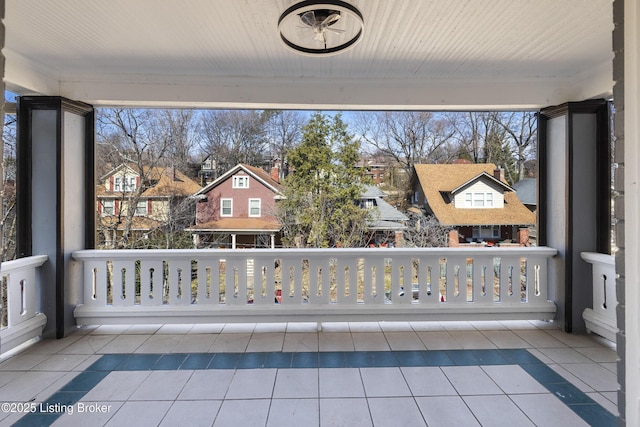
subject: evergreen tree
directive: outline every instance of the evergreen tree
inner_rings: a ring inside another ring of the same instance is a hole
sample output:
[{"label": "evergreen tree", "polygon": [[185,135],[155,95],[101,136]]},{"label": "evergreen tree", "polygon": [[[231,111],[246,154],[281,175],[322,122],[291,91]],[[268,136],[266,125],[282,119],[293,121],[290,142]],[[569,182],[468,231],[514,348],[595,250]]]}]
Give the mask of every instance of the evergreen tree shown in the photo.
[{"label": "evergreen tree", "polygon": [[283,226],[283,244],[292,247],[357,247],[363,245],[367,222],[367,212],[359,207],[359,198],[362,193],[365,176],[364,170],[354,167],[359,158],[359,142],[348,133],[346,125],[339,114],[332,118],[320,113],[315,113],[303,128],[302,142],[299,146],[289,151],[287,156],[292,172],[284,181],[284,199],[279,202],[278,215]]}]

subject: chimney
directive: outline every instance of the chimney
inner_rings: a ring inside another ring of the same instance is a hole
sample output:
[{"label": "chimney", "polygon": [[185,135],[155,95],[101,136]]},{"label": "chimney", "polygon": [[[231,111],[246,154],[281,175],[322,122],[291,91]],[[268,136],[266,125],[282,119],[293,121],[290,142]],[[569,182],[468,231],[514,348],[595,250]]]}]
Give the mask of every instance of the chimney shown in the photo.
[{"label": "chimney", "polygon": [[459,247],[459,234],[457,230],[453,229],[449,231],[448,236],[448,243],[449,247]]},{"label": "chimney", "polygon": [[277,166],[273,166],[270,171],[270,175],[272,179],[279,183],[279,167]]},{"label": "chimney", "polygon": [[505,180],[505,174],[504,169],[498,166],[494,171],[493,176],[494,174],[494,178],[502,182],[506,181]]},{"label": "chimney", "polygon": [[518,242],[520,246],[524,246],[526,247],[530,246],[529,235],[529,229],[527,228],[519,228],[518,231]]}]

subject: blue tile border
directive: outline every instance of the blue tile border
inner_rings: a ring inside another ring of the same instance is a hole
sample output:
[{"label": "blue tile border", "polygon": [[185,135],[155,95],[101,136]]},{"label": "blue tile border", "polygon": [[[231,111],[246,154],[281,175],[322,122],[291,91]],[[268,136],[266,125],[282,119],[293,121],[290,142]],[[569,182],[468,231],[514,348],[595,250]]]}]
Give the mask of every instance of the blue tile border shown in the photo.
[{"label": "blue tile border", "polygon": [[114,371],[181,370],[233,369],[344,368],[469,366],[490,365],[518,365],[590,425],[600,427],[617,426],[616,417],[525,349],[494,349],[488,350],[361,351],[347,352],[260,352],[238,353],[181,353],[159,354],[110,354],[104,355],[47,399],[38,411],[27,414],[16,422],[13,426],[49,426],[65,412],[47,412],[46,408],[58,405],[74,405],[110,373]]}]

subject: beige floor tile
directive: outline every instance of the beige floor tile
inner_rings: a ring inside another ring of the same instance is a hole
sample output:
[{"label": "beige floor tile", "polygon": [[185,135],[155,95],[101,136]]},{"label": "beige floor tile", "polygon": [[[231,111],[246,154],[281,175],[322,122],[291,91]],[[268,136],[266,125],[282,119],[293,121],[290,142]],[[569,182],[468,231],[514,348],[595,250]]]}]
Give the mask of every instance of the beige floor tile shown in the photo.
[{"label": "beige floor tile", "polygon": [[352,332],[351,335],[354,345],[355,351],[391,351],[385,335],[381,332]]},{"label": "beige floor tile", "polygon": [[489,365],[481,367],[484,372],[500,387],[505,394],[520,394],[543,393],[547,392],[546,388],[544,387],[521,367],[517,365]]},{"label": "beige floor tile", "polygon": [[146,341],[150,337],[147,335],[119,335],[100,349],[98,352],[103,354],[112,353],[132,353]]},{"label": "beige floor tile", "polygon": [[90,356],[86,355],[50,355],[47,359],[33,368],[32,371],[71,371],[83,362]]},{"label": "beige floor tile", "polygon": [[213,423],[223,402],[219,400],[200,400],[198,401],[175,401],[161,422],[160,427],[174,427],[188,424],[191,427],[210,427]]},{"label": "beige floor tile", "polygon": [[469,395],[503,394],[502,390],[498,387],[490,377],[478,366],[447,366],[441,368],[442,370],[457,392],[460,396]]},{"label": "beige floor tile", "polygon": [[319,398],[318,369],[279,369],[277,373],[273,395],[273,399],[290,398]]},{"label": "beige floor tile", "polygon": [[191,376],[193,372],[188,370],[184,371],[151,371],[151,373],[140,385],[129,398],[133,400],[160,401],[165,400],[174,400],[178,397],[184,386]]},{"label": "beige floor tile", "polygon": [[407,397],[396,397],[390,398],[369,398],[368,402],[373,423],[377,427],[390,427],[407,426],[416,427],[427,426],[414,399]]},{"label": "beige floor tile", "polygon": [[347,332],[324,332],[319,335],[319,351],[354,351],[354,346],[353,341],[351,337],[351,333]]},{"label": "beige floor tile", "polygon": [[525,348],[530,347],[530,344],[528,343],[512,331],[504,330],[491,330],[487,331],[483,330],[482,334],[494,344],[497,348],[504,349],[510,349]]},{"label": "beige floor tile", "polygon": [[371,417],[367,400],[363,398],[341,398],[339,399],[320,399],[320,426],[325,427],[345,426],[352,427],[372,427],[373,423]]},{"label": "beige floor tile", "polygon": [[485,426],[506,427],[511,427],[515,426],[522,427],[536,427],[519,408],[506,395],[498,395],[496,396],[465,396],[463,399],[481,425]]},{"label": "beige floor tile", "polygon": [[282,351],[285,352],[297,352],[318,351],[319,345],[317,332],[287,332],[285,335]]},{"label": "beige floor tile", "polygon": [[276,369],[264,369],[256,370],[251,369],[247,370],[237,370],[231,382],[225,399],[260,399],[264,398],[268,399],[272,397],[273,389],[277,371]]},{"label": "beige floor tile", "polygon": [[589,425],[584,421],[567,406],[563,404],[560,400],[550,393],[546,394],[522,395],[509,396],[535,425],[541,427],[555,427],[559,426],[568,427],[585,427]]},{"label": "beige floor tile", "polygon": [[362,368],[360,369],[366,396],[369,398],[374,397],[388,397],[411,396],[411,392],[404,377],[400,368],[393,367],[387,368]]},{"label": "beige floor tile", "polygon": [[251,333],[221,333],[216,339],[210,348],[208,352],[245,352],[248,344],[251,337]]},{"label": "beige floor tile", "polygon": [[415,399],[420,410],[429,427],[457,427],[462,426],[469,427],[480,426],[480,425],[473,414],[460,396],[434,396],[432,397],[418,397]]},{"label": "beige floor tile", "polygon": [[183,388],[178,397],[179,400],[206,400],[211,399],[216,400],[220,400],[224,399],[230,384],[234,376],[234,370],[195,370]]},{"label": "beige floor tile", "polygon": [[458,395],[455,389],[439,367],[403,367],[400,368],[411,391],[414,396],[441,396]]},{"label": "beige floor tile", "polygon": [[317,399],[274,399],[271,403],[267,424],[267,427],[290,427],[313,426],[318,426],[320,421],[319,403]]},{"label": "beige floor tile", "polygon": [[215,421],[212,427],[264,427],[268,420],[268,415],[271,402],[269,399],[251,399],[247,400],[225,400],[221,406]]},{"label": "beige floor tile", "polygon": [[461,345],[454,339],[448,331],[427,331],[423,332],[415,332],[428,350],[439,350],[462,349]]},{"label": "beige floor tile", "polygon": [[469,331],[451,330],[449,332],[456,342],[458,342],[463,349],[493,349],[498,348],[479,331]]},{"label": "beige floor tile", "polygon": [[126,426],[131,424],[131,420],[135,420],[136,427],[155,427],[160,423],[172,405],[172,401],[161,401],[141,402],[131,401],[123,404],[116,413],[105,426],[110,427],[117,427]]},{"label": "beige floor tile", "polygon": [[356,368],[322,368],[318,370],[319,384],[319,392],[321,398],[342,398],[365,397],[364,387],[362,381],[360,370]]},{"label": "beige floor tile", "polygon": [[286,332],[272,332],[256,333],[254,332],[251,337],[246,350],[248,352],[274,352],[282,351],[285,333]]},{"label": "beige floor tile", "polygon": [[137,353],[170,353],[173,349],[177,348],[184,335],[155,334],[150,337],[134,351]]},{"label": "beige floor tile", "polygon": [[388,331],[384,333],[390,348],[395,351],[410,350],[425,350],[426,348],[424,344],[420,339],[416,333],[412,331],[399,331],[395,332],[391,331]]}]

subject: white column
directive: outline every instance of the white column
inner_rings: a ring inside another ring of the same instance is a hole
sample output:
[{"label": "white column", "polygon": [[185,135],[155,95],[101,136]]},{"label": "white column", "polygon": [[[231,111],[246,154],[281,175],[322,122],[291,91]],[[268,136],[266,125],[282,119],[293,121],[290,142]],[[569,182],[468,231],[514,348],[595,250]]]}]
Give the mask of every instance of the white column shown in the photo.
[{"label": "white column", "polygon": [[640,9],[638,1],[628,0],[624,3],[624,112],[625,188],[624,192],[625,216],[625,279],[626,309],[625,314],[626,334],[625,377],[626,391],[626,422],[628,426],[640,425],[640,265],[638,261],[640,257],[640,125],[638,120],[640,113]]},{"label": "white column", "polygon": [[275,235],[273,234],[270,235],[270,240],[271,248],[274,249],[275,247]]},{"label": "white column", "polygon": [[232,249],[236,249],[236,234],[231,234],[232,244]]}]

